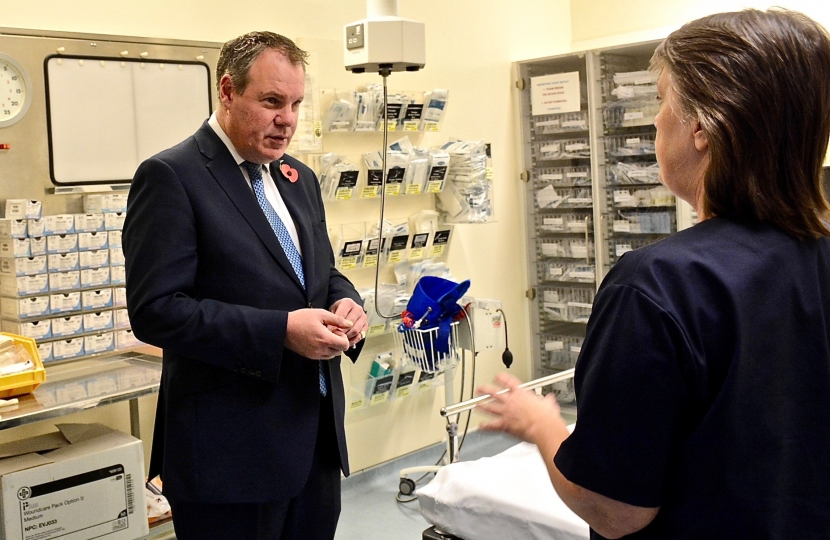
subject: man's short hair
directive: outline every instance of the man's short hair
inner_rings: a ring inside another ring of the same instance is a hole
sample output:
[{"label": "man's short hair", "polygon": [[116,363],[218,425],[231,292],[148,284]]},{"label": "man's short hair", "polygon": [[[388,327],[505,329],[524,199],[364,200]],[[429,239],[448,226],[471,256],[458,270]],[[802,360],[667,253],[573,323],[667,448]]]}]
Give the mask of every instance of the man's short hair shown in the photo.
[{"label": "man's short hair", "polygon": [[307,63],[308,53],[297,46],[291,39],[275,33],[266,31],[257,31],[248,33],[226,42],[221,49],[216,70],[216,80],[217,92],[220,92],[220,81],[225,74],[230,75],[235,91],[239,94],[243,93],[249,82],[249,71],[255,60],[265,51],[270,49],[280,52],[292,65],[305,67]]},{"label": "man's short hair", "polygon": [[667,69],[670,83],[678,99],[680,116],[699,121],[708,141],[710,162],[704,177],[703,213],[708,216],[719,216],[748,223],[771,222],[798,239],[830,235],[826,222],[829,208],[822,187],[822,167],[830,136],[830,38],[823,27],[803,14],[781,9],[763,11],[752,9],[738,12],[716,14],[690,22],[671,34],[656,50],[651,61],[652,71]]}]

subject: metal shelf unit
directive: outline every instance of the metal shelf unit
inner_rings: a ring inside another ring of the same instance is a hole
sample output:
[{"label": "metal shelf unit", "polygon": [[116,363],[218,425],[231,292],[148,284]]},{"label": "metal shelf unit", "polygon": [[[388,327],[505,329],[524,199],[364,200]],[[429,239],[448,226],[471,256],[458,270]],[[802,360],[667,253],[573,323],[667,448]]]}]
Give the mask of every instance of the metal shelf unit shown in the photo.
[{"label": "metal shelf unit", "polygon": [[[623,253],[659,240],[693,222],[693,213],[661,185],[654,151],[655,131],[653,119],[658,110],[653,79],[645,72],[658,41],[632,45],[518,62],[514,64],[521,128],[522,168],[521,177],[526,183],[525,197],[530,313],[533,335],[533,377],[541,377],[574,367],[580,351],[595,292],[601,281]],[[580,111],[534,115],[532,93],[534,77],[578,72],[580,92]],[[566,381],[553,388],[560,402],[574,400],[572,381]]]}]

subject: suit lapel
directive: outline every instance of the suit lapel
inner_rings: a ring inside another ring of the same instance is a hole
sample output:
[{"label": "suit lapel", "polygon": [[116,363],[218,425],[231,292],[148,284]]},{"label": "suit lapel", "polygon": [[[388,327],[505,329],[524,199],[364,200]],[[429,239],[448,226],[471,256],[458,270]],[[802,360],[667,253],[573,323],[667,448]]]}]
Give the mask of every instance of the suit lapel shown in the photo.
[{"label": "suit lapel", "polygon": [[294,280],[298,287],[303,288],[301,284],[266,217],[259,205],[253,192],[246,182],[241,170],[223,143],[208,124],[204,123],[195,135],[201,151],[208,158],[207,169],[273,256],[286,273]]},{"label": "suit lapel", "polygon": [[270,164],[270,173],[282,198],[285,203],[297,229],[301,249],[306,290],[311,290],[311,282],[314,278],[313,271],[315,264],[315,255],[313,233],[313,227],[308,215],[301,210],[305,205],[301,206],[302,200],[305,196],[305,192],[302,188],[301,179],[293,183],[287,180],[280,170],[280,164],[279,160]]}]

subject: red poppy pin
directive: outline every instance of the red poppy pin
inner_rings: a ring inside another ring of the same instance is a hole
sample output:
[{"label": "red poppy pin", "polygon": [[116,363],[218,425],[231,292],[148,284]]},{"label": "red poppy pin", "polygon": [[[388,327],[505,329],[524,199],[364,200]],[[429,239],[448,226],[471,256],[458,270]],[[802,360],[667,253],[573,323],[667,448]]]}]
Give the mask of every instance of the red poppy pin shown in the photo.
[{"label": "red poppy pin", "polygon": [[299,176],[297,170],[291,167],[288,164],[281,161],[280,164],[280,171],[290,182],[294,183],[298,180]]}]

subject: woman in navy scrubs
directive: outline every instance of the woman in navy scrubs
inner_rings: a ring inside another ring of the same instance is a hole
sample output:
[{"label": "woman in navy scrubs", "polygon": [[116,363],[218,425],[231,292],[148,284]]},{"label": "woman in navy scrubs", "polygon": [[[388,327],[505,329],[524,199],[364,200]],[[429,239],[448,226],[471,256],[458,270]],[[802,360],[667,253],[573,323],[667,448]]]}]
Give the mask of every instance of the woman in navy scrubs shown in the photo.
[{"label": "woman in navy scrubs", "polygon": [[830,134],[830,39],[825,29],[802,14],[781,10],[751,10],[709,16],[692,22],[671,34],[655,51],[651,69],[657,73],[661,109],[654,122],[657,129],[656,150],[663,184],[697,210],[701,223],[657,243],[626,254],[610,271],[598,291],[575,373],[579,422],[570,436],[551,394],[544,398],[516,388],[520,381],[506,374],[478,390],[491,395],[505,386],[512,391],[481,407],[496,417],[482,427],[506,432],[538,445],[559,496],[592,527],[592,538],[681,539],[803,539],[830,538],[830,230],[821,177]]}]

